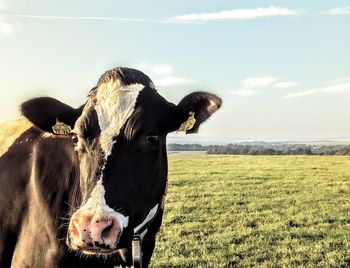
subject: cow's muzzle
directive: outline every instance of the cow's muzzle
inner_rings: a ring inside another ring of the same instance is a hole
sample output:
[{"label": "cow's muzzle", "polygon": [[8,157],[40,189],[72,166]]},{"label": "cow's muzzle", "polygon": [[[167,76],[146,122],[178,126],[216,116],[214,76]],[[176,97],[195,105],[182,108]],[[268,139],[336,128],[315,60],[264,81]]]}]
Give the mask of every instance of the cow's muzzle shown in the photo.
[{"label": "cow's muzzle", "polygon": [[122,233],[123,228],[119,222],[118,218],[113,215],[108,214],[94,213],[96,214],[85,213],[82,211],[77,211],[72,217],[69,225],[67,243],[69,247],[75,250],[79,250],[86,254],[110,254],[116,251],[118,243]]}]

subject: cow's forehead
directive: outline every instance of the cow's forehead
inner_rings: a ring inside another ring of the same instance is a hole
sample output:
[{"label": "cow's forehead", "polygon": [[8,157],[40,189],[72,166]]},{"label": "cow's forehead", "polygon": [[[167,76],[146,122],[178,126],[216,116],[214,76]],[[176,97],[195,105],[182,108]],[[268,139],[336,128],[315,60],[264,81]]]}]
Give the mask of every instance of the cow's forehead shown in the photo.
[{"label": "cow's forehead", "polygon": [[110,155],[114,144],[118,135],[123,127],[134,112],[136,103],[139,95],[141,91],[152,91],[156,92],[153,83],[149,77],[140,71],[128,68],[115,68],[104,73],[99,80],[96,87],[90,93],[81,117],[76,122],[77,129],[89,130],[90,126],[92,130],[95,126],[99,130],[97,135],[101,148],[104,153],[105,159]]},{"label": "cow's forehead", "polygon": [[111,153],[115,138],[119,135],[120,131],[128,119],[134,111],[137,98],[141,90],[142,90],[146,87],[142,84],[137,83],[133,84],[125,85],[119,80],[110,80],[109,82],[103,83],[97,88],[96,97],[95,110],[97,114],[98,122],[101,131],[99,139],[101,147],[107,158]]}]

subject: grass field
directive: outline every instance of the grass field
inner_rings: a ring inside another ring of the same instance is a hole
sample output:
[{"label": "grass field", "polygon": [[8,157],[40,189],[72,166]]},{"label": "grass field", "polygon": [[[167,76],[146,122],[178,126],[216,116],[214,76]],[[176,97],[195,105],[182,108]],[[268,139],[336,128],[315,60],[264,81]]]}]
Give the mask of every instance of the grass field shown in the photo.
[{"label": "grass field", "polygon": [[266,157],[238,156],[189,155],[175,154],[169,156],[169,188],[162,227],[157,239],[156,247],[150,267],[350,267],[350,158],[338,156],[270,156]]}]

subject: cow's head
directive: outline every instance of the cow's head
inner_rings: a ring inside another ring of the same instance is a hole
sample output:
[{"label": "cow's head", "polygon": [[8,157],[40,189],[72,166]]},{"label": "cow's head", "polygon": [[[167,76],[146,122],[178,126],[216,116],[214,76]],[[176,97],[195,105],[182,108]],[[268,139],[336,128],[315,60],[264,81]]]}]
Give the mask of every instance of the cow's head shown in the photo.
[{"label": "cow's head", "polygon": [[182,99],[178,105],[171,104],[159,95],[149,77],[137,70],[126,68],[115,68],[102,75],[96,87],[91,90],[85,104],[78,109],[74,109],[54,99],[48,98],[39,98],[30,100],[21,105],[23,114],[38,127],[47,132],[52,132],[52,127],[57,120],[71,126],[72,152],[76,154],[79,164],[80,207],[73,213],[70,219],[67,237],[67,242],[70,248],[82,251],[87,254],[109,254],[117,250],[120,246],[119,242],[125,230],[132,230],[143,222],[153,208],[160,202],[166,186],[167,172],[166,137],[168,133],[176,130],[194,113],[195,123],[186,133],[197,133],[200,124],[210,117],[221,105],[221,100],[213,94],[202,92],[195,92]]}]

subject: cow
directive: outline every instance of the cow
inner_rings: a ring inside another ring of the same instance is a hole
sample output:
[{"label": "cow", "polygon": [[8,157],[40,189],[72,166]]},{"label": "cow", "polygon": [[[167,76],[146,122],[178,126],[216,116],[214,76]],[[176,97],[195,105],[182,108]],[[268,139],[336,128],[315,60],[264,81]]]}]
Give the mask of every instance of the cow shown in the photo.
[{"label": "cow", "polygon": [[139,70],[123,67],[117,67],[104,73],[90,92],[84,104],[76,109],[53,98],[45,97],[33,98],[23,103],[20,108],[23,116],[15,122],[0,124],[0,267],[22,268],[27,267],[148,267],[155,244],[156,235],[161,226],[167,183],[167,162],[166,139],[167,134],[177,130],[182,126],[187,133],[196,133],[200,125],[221,107],[221,99],[213,94],[205,92],[195,92],[186,96],[176,106],[160,96],[150,78]]}]

